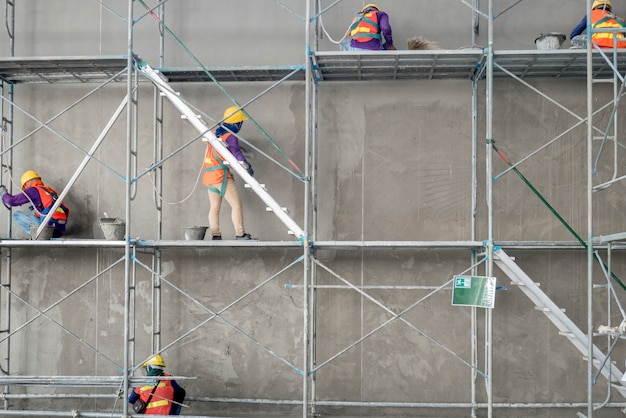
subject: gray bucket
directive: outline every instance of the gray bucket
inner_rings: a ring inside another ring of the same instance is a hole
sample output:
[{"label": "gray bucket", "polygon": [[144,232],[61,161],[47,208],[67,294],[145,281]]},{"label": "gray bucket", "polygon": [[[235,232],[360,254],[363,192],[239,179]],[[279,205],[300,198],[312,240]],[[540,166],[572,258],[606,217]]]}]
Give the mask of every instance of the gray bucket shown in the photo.
[{"label": "gray bucket", "polygon": [[32,225],[31,223],[30,227],[31,235],[31,239],[35,240],[36,235],[36,240],[49,240],[52,238],[54,230],[54,226],[46,225],[42,230],[41,232],[37,237],[37,233],[40,225]]},{"label": "gray bucket", "polygon": [[544,50],[553,50],[560,49],[561,46],[566,39],[566,35],[559,33],[548,33],[546,34],[541,34],[541,36],[535,39],[535,42],[537,49]]},{"label": "gray bucket", "polygon": [[126,226],[124,220],[119,218],[100,218],[100,226],[104,234],[105,240],[121,240],[124,238]]},{"label": "gray bucket", "polygon": [[208,228],[207,226],[194,226],[192,227],[185,227],[183,228],[184,232],[185,240],[204,240],[205,235]]}]

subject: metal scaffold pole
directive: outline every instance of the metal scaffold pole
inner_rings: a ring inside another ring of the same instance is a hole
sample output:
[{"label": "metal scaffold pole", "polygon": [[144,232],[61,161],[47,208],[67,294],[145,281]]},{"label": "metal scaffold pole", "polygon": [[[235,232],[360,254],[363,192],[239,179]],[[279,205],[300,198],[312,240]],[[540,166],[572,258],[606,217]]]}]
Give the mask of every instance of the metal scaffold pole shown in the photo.
[{"label": "metal scaffold pole", "polygon": [[[493,276],[493,261],[494,247],[493,224],[493,156],[491,149],[491,145],[494,139],[493,134],[493,68],[494,64],[493,41],[493,0],[489,0],[488,7],[488,37],[487,58],[486,95],[487,93],[486,114],[486,185],[486,193],[488,217],[488,232],[486,252],[488,256],[488,260],[486,264],[486,276]],[[486,330],[485,335],[486,353],[486,369],[487,373],[486,386],[488,412],[488,417],[493,418],[493,317],[492,310],[488,309],[486,313]]]},{"label": "metal scaffold pole", "polygon": [[594,358],[591,354],[593,349],[593,316],[592,312],[593,300],[593,245],[592,241],[593,231],[593,219],[592,215],[593,197],[593,184],[592,165],[593,143],[593,64],[591,26],[589,25],[591,6],[591,0],[585,0],[587,15],[589,17],[586,31],[587,35],[587,163],[587,230],[588,234],[587,253],[587,329],[588,341],[587,348],[588,352],[587,371],[587,418],[592,418],[593,414],[593,364]]}]

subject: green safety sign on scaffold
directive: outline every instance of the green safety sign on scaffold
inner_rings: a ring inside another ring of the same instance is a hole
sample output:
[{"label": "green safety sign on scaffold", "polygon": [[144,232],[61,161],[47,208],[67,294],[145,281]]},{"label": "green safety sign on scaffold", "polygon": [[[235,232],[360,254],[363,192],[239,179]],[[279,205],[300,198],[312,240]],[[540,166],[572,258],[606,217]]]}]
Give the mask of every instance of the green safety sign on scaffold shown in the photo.
[{"label": "green safety sign on scaffold", "polygon": [[496,281],[496,277],[472,276],[454,276],[454,282],[452,300],[452,305],[481,307],[486,308],[494,308],[495,301]]}]

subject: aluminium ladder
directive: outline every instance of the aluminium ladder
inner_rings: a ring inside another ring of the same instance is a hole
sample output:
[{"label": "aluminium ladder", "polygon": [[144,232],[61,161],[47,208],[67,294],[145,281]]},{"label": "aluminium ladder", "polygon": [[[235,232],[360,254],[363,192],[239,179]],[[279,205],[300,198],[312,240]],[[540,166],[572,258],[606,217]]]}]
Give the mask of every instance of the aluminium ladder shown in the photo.
[{"label": "aluminium ladder", "polygon": [[[566,336],[583,355],[587,357],[588,343],[588,337],[539,287],[501,248],[495,248],[494,253],[494,262],[520,289],[546,316],[558,328],[561,335]],[[607,357],[597,346],[593,344],[593,363],[596,368],[602,367],[601,373],[611,385],[615,388],[626,398],[626,382],[621,380],[623,374],[612,362],[607,361]]]},{"label": "aluminium ladder", "polygon": [[215,135],[198,115],[181,99],[180,94],[171,87],[164,76],[159,71],[152,68],[138,56],[132,56],[137,64],[138,71],[151,81],[172,104],[180,111],[182,115],[201,135],[204,142],[208,142],[222,155],[229,165],[250,187],[264,202],[268,207],[279,219],[288,228],[288,232],[293,234],[301,241],[306,241],[303,230],[272,197],[259,182],[244,169],[220,139],[215,136]]}]

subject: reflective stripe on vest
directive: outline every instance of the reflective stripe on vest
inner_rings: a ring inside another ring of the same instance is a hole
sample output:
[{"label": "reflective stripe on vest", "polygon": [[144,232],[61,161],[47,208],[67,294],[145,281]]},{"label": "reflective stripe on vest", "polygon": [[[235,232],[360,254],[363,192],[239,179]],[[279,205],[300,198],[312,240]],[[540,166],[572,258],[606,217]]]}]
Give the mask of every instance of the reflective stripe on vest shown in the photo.
[{"label": "reflective stripe on vest", "polygon": [[[42,207],[38,208],[35,212],[38,217],[45,217],[58,198],[58,196],[54,190],[48,186],[34,186],[39,194],[42,205]],[[60,223],[65,223],[69,214],[69,210],[66,205],[62,202],[57,208],[51,219]]]},{"label": "reflective stripe on vest", "polygon": [[[207,143],[207,150],[205,156],[203,167],[204,172],[203,177],[203,183],[207,186],[209,190],[222,196],[224,195],[226,187],[227,179],[232,177],[228,168],[224,163],[224,159],[210,143]],[[220,137],[224,142],[224,146],[227,147],[226,140],[231,133],[227,133]],[[209,186],[215,184],[221,184],[219,189]]]},{"label": "reflective stripe on vest", "polygon": [[[157,415],[168,415],[171,407],[171,399],[173,399],[174,391],[170,380],[163,380],[158,383],[157,387],[152,396],[149,403],[146,406],[146,410],[144,414],[148,415],[152,414]],[[147,401],[154,387],[155,386],[144,386],[140,388],[142,401],[146,402]],[[165,374],[165,376],[170,376],[169,374]]]},{"label": "reflective stripe on vest", "polygon": [[376,11],[371,11],[364,14],[358,14],[353,21],[349,29],[351,37],[359,42],[366,42],[372,39],[382,39],[378,22],[378,15]]},{"label": "reflective stripe on vest", "polygon": [[[600,9],[592,10],[592,25],[593,29],[612,28],[624,28],[626,24],[625,22],[613,14]],[[617,47],[626,47],[626,40],[624,33],[602,32],[592,33],[592,41],[601,47],[614,48],[614,37],[617,36]]]}]

